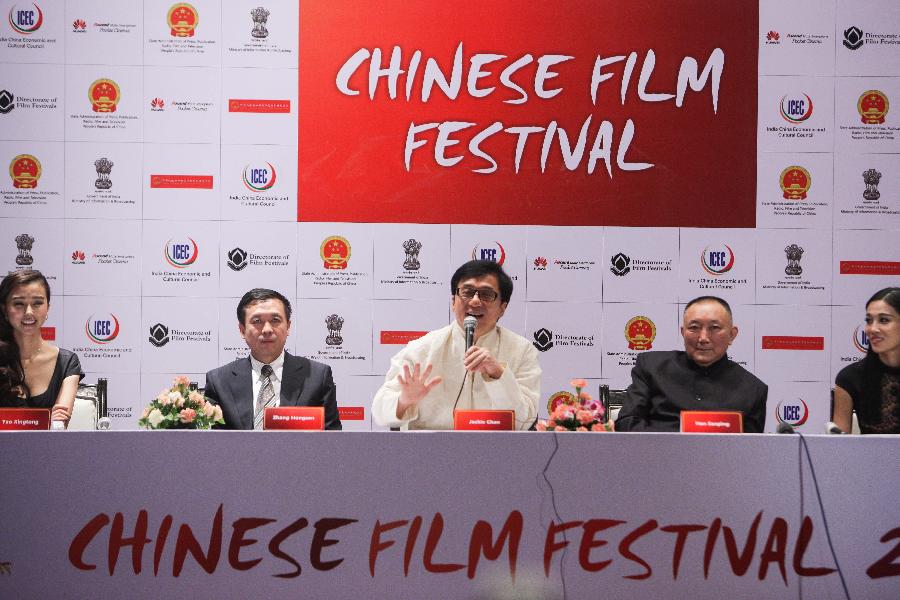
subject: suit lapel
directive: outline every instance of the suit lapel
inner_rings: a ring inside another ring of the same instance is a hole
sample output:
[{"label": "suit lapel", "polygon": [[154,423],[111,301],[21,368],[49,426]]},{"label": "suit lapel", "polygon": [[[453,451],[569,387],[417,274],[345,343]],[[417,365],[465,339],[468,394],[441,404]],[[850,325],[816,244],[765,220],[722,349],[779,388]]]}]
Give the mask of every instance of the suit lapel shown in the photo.
[{"label": "suit lapel", "polygon": [[298,406],[305,379],[304,369],[306,368],[305,361],[300,357],[295,357],[285,352],[285,356],[282,374],[282,380],[280,394],[280,402],[282,406]]},{"label": "suit lapel", "polygon": [[[253,395],[252,377],[250,360],[249,357],[238,362],[232,372],[232,377],[230,383],[230,389],[234,405],[243,429],[253,429],[253,415],[255,399]],[[245,401],[246,398],[250,398],[250,402]]]}]

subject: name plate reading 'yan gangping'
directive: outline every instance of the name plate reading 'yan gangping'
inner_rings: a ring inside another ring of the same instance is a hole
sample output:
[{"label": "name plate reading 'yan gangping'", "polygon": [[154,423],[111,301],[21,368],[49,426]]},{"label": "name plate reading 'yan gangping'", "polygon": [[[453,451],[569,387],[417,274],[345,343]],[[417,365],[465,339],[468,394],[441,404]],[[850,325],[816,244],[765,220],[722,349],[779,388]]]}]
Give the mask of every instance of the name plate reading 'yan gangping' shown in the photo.
[{"label": "name plate reading 'yan gangping'", "polygon": [[682,411],[680,415],[681,419],[681,432],[700,433],[743,433],[743,414],[739,411]]},{"label": "name plate reading 'yan gangping'", "polygon": [[271,407],[265,409],[264,424],[264,430],[312,430],[319,431],[324,430],[324,407]]},{"label": "name plate reading 'yan gangping'", "polygon": [[512,431],[514,428],[514,411],[510,410],[454,410],[454,430],[467,431]]},{"label": "name plate reading 'yan gangping'", "polygon": [[49,430],[50,426],[50,409],[22,408],[7,408],[5,409],[0,409],[0,431],[32,431]]}]

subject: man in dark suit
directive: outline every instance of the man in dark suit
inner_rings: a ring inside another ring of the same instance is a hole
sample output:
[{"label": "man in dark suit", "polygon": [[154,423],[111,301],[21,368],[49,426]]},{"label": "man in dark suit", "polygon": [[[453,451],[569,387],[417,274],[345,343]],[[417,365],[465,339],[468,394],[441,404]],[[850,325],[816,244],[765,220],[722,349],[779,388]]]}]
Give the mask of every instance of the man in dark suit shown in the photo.
[{"label": "man in dark suit", "polygon": [[325,410],[325,429],[338,430],[342,428],[336,404],[336,389],[329,366],[301,357],[292,356],[284,350],[290,327],[291,307],[289,301],[281,294],[273,290],[257,288],[245,293],[237,307],[239,329],[250,350],[250,356],[210,371],[206,375],[205,396],[222,408],[226,429],[261,430],[264,408],[276,406],[323,406]]}]

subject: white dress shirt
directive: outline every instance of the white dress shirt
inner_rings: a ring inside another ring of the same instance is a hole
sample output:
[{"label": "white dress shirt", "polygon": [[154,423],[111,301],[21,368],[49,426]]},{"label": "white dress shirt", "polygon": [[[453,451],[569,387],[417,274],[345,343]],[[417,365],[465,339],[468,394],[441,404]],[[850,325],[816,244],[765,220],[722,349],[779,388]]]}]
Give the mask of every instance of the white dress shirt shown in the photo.
[{"label": "white dress shirt", "polygon": [[[284,350],[273,362],[269,363],[273,371],[271,378],[271,382],[273,387],[275,400],[272,406],[280,406],[280,392],[284,361]],[[253,395],[254,417],[256,412],[256,402],[262,386],[262,367],[266,364],[259,361],[250,355]]]}]

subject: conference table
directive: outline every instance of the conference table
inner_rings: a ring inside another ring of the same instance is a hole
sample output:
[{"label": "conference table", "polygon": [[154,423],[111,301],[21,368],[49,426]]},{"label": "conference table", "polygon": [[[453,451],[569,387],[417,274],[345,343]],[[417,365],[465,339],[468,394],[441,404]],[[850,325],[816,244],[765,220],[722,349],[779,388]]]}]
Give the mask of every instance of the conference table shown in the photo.
[{"label": "conference table", "polygon": [[900,598],[900,437],[505,432],[271,432],[196,431],[110,432],[4,432],[0,436],[0,597],[191,597],[344,598],[367,597],[432,598]]}]

